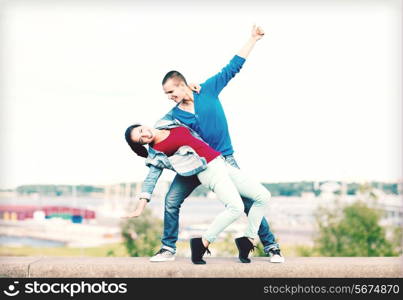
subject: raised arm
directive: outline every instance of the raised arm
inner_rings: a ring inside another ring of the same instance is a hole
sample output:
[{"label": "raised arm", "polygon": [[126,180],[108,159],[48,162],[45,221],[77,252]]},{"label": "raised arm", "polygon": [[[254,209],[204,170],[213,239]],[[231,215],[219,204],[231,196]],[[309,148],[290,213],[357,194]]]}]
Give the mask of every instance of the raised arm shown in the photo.
[{"label": "raised arm", "polygon": [[239,56],[246,59],[254,47],[257,41],[261,39],[264,35],[264,32],[262,28],[255,25],[253,25],[253,26],[250,38],[248,40],[245,44],[240,50],[237,54]]},{"label": "raised arm", "polygon": [[264,33],[261,28],[254,25],[252,29],[251,35],[247,41],[238,53],[232,59],[220,72],[213,76],[208,79],[202,86],[203,89],[210,90],[215,94],[218,95],[222,90],[235,75],[239,72],[242,67],[244,63],[246,58],[249,54],[258,40],[259,40],[263,37]]}]

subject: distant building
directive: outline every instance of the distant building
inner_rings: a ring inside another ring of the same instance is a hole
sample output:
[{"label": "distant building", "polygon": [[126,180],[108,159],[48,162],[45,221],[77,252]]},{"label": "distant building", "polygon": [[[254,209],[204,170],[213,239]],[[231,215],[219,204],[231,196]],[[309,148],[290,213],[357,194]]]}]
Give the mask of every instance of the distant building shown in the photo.
[{"label": "distant building", "polygon": [[70,207],[62,206],[45,206],[37,207],[39,206],[17,205],[0,205],[0,219],[7,221],[22,221],[28,219],[42,220],[46,219],[59,218],[72,221],[74,223],[82,223],[83,220],[88,220],[95,219],[96,216],[95,211]]}]

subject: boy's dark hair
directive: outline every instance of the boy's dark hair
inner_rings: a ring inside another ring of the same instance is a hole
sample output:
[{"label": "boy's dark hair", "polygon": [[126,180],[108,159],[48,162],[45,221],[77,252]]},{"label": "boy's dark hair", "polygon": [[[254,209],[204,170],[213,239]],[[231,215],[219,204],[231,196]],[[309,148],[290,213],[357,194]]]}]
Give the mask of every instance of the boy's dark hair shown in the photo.
[{"label": "boy's dark hair", "polygon": [[147,147],[145,147],[139,143],[136,143],[132,141],[131,137],[131,133],[134,128],[141,126],[141,124],[133,124],[126,129],[125,133],[125,137],[126,141],[130,147],[137,155],[145,158],[148,156],[148,152],[146,148]]},{"label": "boy's dark hair", "polygon": [[174,70],[169,72],[163,77],[162,84],[163,86],[166,82],[167,81],[172,78],[180,79],[182,81],[187,85],[188,85],[186,80],[185,77],[179,72]]}]

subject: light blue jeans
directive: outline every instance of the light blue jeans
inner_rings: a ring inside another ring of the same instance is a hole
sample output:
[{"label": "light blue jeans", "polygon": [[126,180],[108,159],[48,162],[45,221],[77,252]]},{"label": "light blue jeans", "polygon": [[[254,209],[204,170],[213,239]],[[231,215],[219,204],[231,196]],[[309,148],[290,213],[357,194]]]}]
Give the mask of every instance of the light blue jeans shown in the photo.
[{"label": "light blue jeans", "polygon": [[[193,190],[201,184],[196,175],[186,177],[178,175],[176,175],[165,198],[164,221],[164,230],[162,240],[162,248],[166,249],[174,253],[176,252],[176,243],[178,238],[179,224],[179,214],[181,206],[185,199],[191,194]],[[266,253],[272,248],[279,248],[279,244],[275,240],[275,236],[271,230],[268,222],[264,216],[259,228],[258,234],[263,245]],[[248,215],[249,211],[253,204],[252,200],[243,196],[242,198],[244,205],[244,212]],[[239,169],[239,167],[233,155],[232,154],[224,157],[227,164]]]},{"label": "light blue jeans", "polygon": [[255,239],[264,214],[267,203],[271,196],[270,192],[261,184],[247,176],[243,171],[224,162],[224,158],[220,156],[208,163],[208,168],[196,175],[203,185],[215,192],[218,198],[225,206],[224,211],[217,215],[207,231],[203,234],[203,238],[212,243],[224,229],[239,218],[243,214],[244,206],[241,196],[252,199],[253,203],[248,215],[248,225],[246,230],[244,236]]}]

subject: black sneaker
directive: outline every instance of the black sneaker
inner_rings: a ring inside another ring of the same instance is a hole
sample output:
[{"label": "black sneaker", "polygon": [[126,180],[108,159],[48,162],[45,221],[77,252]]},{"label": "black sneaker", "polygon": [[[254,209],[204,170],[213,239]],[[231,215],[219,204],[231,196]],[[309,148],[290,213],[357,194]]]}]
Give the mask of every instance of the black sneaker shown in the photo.
[{"label": "black sneaker", "polygon": [[270,262],[273,263],[283,263],[285,260],[281,253],[280,249],[275,247],[270,249],[269,249],[267,254],[270,258]]},{"label": "black sneaker", "polygon": [[239,252],[239,258],[242,263],[250,263],[251,261],[248,257],[249,253],[254,250],[254,246],[252,242],[246,237],[242,237],[235,239],[235,242]]},{"label": "black sneaker", "polygon": [[207,248],[203,245],[202,240],[201,238],[192,238],[191,240],[190,238],[191,255],[191,259],[194,264],[206,264],[206,263],[202,258],[205,252],[206,252],[209,254],[211,254],[208,248]]}]

